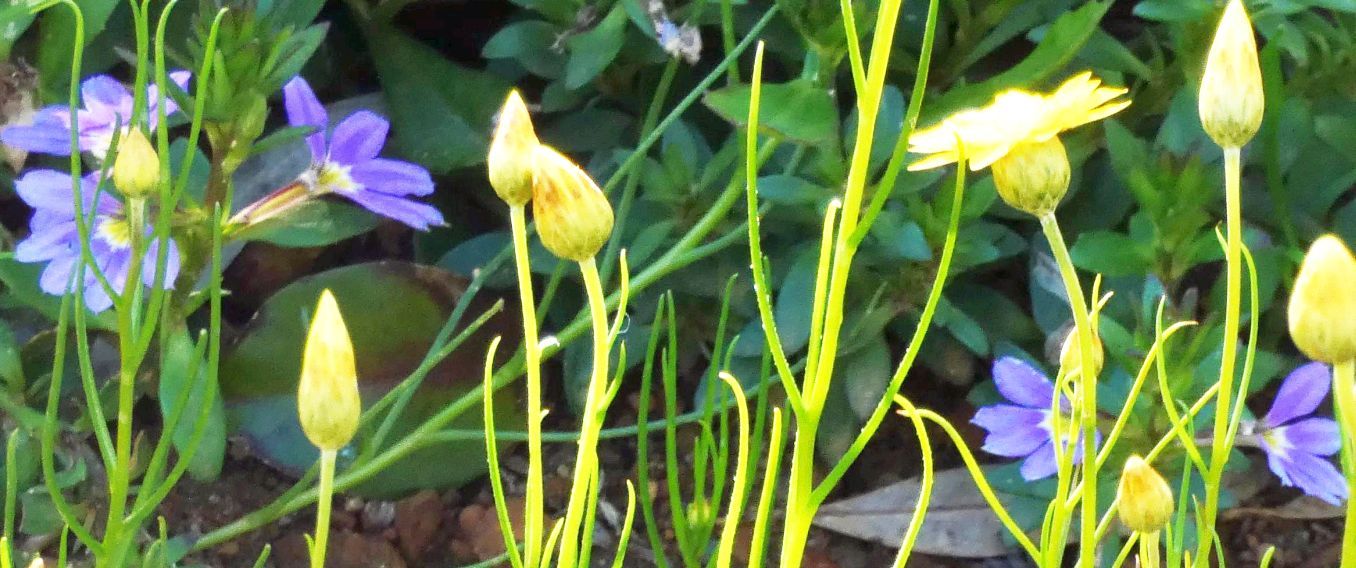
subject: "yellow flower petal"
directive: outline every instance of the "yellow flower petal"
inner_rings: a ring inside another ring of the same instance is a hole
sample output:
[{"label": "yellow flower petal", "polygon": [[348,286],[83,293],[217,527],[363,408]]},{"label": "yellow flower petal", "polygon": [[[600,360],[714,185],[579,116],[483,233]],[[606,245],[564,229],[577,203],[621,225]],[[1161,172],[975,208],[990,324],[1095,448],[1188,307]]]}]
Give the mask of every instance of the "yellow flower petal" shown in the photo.
[{"label": "yellow flower petal", "polygon": [[1045,142],[1064,131],[1108,117],[1127,107],[1131,101],[1122,98],[1127,89],[1105,86],[1088,71],[1072,76],[1048,95],[1017,89],[1001,91],[987,106],[959,111],[934,126],[915,132],[909,139],[910,152],[926,156],[911,164],[908,170],[915,171],[939,167],[955,162],[959,156],[958,142],[963,145],[972,169],[977,170],[990,166],[1020,144]]}]

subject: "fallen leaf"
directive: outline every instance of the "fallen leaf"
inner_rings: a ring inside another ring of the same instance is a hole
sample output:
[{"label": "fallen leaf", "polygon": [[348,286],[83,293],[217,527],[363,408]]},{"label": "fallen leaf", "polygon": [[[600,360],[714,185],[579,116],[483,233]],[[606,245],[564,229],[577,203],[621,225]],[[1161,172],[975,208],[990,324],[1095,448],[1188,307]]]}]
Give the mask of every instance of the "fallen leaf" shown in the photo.
[{"label": "fallen leaf", "polygon": [[[985,558],[1005,555],[1014,548],[1008,541],[1006,530],[984,500],[967,471],[962,468],[936,472],[931,501],[924,524],[913,549],[918,553],[968,558]],[[831,531],[893,547],[899,547],[917,504],[921,482],[918,478],[910,478],[872,491],[822,506],[812,524]]]}]

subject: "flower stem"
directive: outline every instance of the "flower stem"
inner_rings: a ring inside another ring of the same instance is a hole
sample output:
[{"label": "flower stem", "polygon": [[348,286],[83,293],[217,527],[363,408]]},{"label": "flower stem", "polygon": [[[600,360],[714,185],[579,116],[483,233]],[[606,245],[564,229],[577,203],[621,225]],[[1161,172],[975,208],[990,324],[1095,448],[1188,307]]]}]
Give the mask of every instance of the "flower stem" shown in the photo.
[{"label": "flower stem", "polygon": [[541,430],[542,402],[540,363],[541,357],[529,260],[524,205],[513,205],[510,210],[511,226],[520,299],[525,359],[527,401],[528,468],[524,500],[524,554],[526,566],[536,568],[540,557],[543,532],[543,475]]},{"label": "flower stem", "polygon": [[590,309],[593,335],[593,367],[587,391],[575,463],[571,494],[568,502],[561,541],[561,551],[557,567],[572,568],[580,556],[582,516],[597,490],[590,490],[590,477],[596,468],[596,446],[605,408],[602,407],[606,394],[610,348],[605,299],[595,261],[591,258],[578,263],[583,276]]},{"label": "flower stem", "polygon": [[[1356,445],[1353,441],[1356,431],[1356,389],[1356,359],[1334,364],[1334,380],[1333,385],[1335,409],[1335,414],[1341,425],[1342,439],[1342,462],[1348,488],[1356,487]],[[1342,565],[1347,566],[1356,561],[1356,501],[1348,496],[1347,503],[1346,521],[1343,533],[1342,550]]]},{"label": "flower stem", "polygon": [[[1225,163],[1226,237],[1226,295],[1218,394],[1212,439],[1225,440],[1231,418],[1234,372],[1237,355],[1237,331],[1239,327],[1241,295],[1241,243],[1240,148],[1224,148]],[[1231,449],[1227,443],[1212,444],[1210,470],[1206,473],[1206,493],[1205,506],[1201,511],[1204,531],[1198,531],[1202,536],[1197,548],[1196,566],[1204,566],[1208,563],[1213,539],[1209,537],[1215,525],[1220,493],[1220,481]]]},{"label": "flower stem", "polygon": [[324,568],[332,500],[336,454],[336,450],[322,450],[320,460],[319,494],[317,502],[317,510],[315,536],[310,553],[310,568]]},{"label": "flower stem", "polygon": [[1086,302],[1069,251],[1052,211],[1040,217],[1042,227],[1059,269],[1071,308],[1077,334],[1079,351],[1078,386],[1081,408],[1079,412],[1081,439],[1083,446],[1083,481],[1081,489],[1080,565],[1086,567],[1094,566],[1096,544],[1095,533],[1098,521],[1096,501],[1097,497],[1098,467],[1097,460],[1087,456],[1096,456],[1095,436],[1096,418],[1096,376],[1090,372],[1094,358],[1094,340]]},{"label": "flower stem", "polygon": [[1139,568],[1159,568],[1160,564],[1159,557],[1159,552],[1160,532],[1156,531],[1151,533],[1140,533],[1138,564]]}]

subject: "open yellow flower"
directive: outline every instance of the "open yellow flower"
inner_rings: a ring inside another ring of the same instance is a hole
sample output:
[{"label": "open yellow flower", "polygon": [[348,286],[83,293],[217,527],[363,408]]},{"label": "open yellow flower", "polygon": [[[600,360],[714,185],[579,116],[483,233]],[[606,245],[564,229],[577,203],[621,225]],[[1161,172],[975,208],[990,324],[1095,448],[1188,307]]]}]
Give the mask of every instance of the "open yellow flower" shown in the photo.
[{"label": "open yellow flower", "polygon": [[1128,91],[1123,88],[1105,86],[1089,72],[1083,72],[1067,80],[1053,92],[1044,95],[1016,88],[1001,92],[986,106],[957,112],[934,126],[916,132],[909,137],[910,151],[926,157],[908,166],[910,171],[932,169],[956,162],[958,158],[958,140],[964,146],[971,170],[975,171],[991,165],[1006,156],[1018,145],[1044,143],[1054,138],[1061,132],[1108,117],[1127,107],[1130,101],[1121,97]]}]

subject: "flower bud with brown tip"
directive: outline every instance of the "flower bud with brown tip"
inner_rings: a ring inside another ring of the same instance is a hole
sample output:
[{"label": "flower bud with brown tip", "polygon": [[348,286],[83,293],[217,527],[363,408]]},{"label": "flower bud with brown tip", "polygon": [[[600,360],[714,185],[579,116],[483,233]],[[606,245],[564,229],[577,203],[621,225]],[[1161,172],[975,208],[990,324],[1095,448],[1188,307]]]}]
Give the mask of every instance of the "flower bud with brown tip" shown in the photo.
[{"label": "flower bud with brown tip", "polygon": [[298,390],[298,407],[300,423],[307,438],[318,448],[324,451],[336,451],[349,443],[358,428],[361,409],[353,347],[345,324],[333,294],[327,289],[322,292],[305,343],[301,375]]},{"label": "flower bud with brown tip", "polygon": [[112,168],[113,185],[125,196],[131,198],[142,198],[154,191],[160,180],[160,164],[157,152],[139,128],[132,127],[126,130],[118,142],[116,155]]},{"label": "flower bud with brown tip", "polygon": [[511,90],[500,112],[487,159],[490,183],[499,197],[511,206],[522,206],[532,198],[532,162],[536,148],[539,144],[526,105],[517,90]]},{"label": "flower bud with brown tip", "polygon": [[609,239],[613,225],[613,213],[608,199],[587,173],[568,158],[546,145],[537,146],[533,182],[533,212],[539,236],[546,248],[559,257],[580,262],[591,259]]},{"label": "flower bud with brown tip", "polygon": [[1216,143],[1225,148],[1240,148],[1253,138],[1260,126],[1265,106],[1262,79],[1252,24],[1241,0],[1230,0],[1220,21],[1210,49],[1201,83],[1198,102],[1201,121],[1204,129]]},{"label": "flower bud with brown tip", "polygon": [[1329,234],[1321,237],[1312,244],[1305,256],[1295,281],[1288,308],[1289,331],[1295,344],[1305,355],[1314,360],[1331,364],[1340,363],[1356,359],[1356,267],[1356,259],[1339,237]]},{"label": "flower bud with brown tip", "polygon": [[1132,455],[1126,461],[1118,487],[1118,515],[1122,523],[1132,530],[1146,534],[1156,533],[1166,527],[1171,518],[1174,507],[1174,501],[1171,489],[1166,480],[1150,465],[1138,455]]}]

